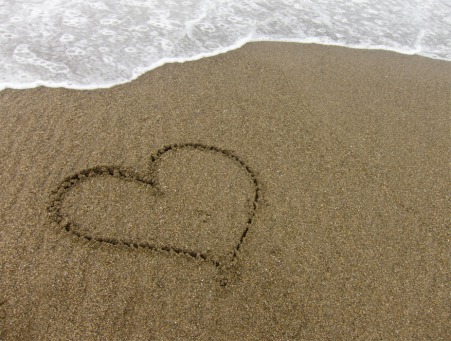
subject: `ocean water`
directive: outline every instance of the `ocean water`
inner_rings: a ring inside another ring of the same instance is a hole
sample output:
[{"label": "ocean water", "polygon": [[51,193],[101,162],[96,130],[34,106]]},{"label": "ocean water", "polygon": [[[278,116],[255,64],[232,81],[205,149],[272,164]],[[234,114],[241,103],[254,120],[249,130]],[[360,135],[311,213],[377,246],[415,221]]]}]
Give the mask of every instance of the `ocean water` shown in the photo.
[{"label": "ocean water", "polygon": [[218,54],[237,48],[250,41],[284,41],[329,44],[361,48],[389,50],[451,61],[451,0],[233,0],[116,0],[112,1],[74,0],[0,0],[0,90],[6,88],[28,88],[40,85],[81,89],[107,87],[127,82],[150,70],[168,62],[181,62]]}]

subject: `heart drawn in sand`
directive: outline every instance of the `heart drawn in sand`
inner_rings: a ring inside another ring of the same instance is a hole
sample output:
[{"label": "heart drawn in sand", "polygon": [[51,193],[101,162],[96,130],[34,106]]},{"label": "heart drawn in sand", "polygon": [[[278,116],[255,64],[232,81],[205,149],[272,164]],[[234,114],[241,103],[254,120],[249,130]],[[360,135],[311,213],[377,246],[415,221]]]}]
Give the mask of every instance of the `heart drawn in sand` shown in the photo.
[{"label": "heart drawn in sand", "polygon": [[215,147],[194,143],[168,145],[151,155],[150,169],[144,173],[118,166],[99,166],[83,170],[65,179],[52,193],[48,210],[50,219],[67,232],[89,241],[94,241],[115,246],[121,245],[136,249],[140,248],[187,256],[212,263],[217,267],[232,262],[236,257],[252,224],[260,197],[260,186],[255,174],[241,159],[232,152]]}]

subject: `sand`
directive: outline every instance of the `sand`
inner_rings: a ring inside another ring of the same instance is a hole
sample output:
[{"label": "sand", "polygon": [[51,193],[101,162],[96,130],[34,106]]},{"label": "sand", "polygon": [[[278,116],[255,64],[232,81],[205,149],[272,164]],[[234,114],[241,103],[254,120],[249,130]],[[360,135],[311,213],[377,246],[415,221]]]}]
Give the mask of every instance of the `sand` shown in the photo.
[{"label": "sand", "polygon": [[218,56],[188,63],[164,65],[123,86],[91,91],[42,88],[0,91],[0,178],[2,185],[0,200],[1,279],[0,284],[1,340],[443,340],[449,336],[450,305],[449,208],[448,198],[451,97],[451,63],[388,52],[300,44],[260,42]]}]

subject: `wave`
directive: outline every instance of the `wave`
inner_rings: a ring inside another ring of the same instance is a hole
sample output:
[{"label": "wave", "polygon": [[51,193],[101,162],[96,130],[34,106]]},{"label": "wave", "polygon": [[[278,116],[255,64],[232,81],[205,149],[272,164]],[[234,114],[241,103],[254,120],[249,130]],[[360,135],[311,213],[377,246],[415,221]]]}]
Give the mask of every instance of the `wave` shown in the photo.
[{"label": "wave", "polygon": [[214,55],[232,50],[252,41],[283,41],[335,45],[369,49],[381,49],[451,61],[451,2],[447,0],[384,0],[376,2],[367,0],[340,1],[324,0],[315,1],[305,0],[198,0],[188,1],[138,0],[122,0],[113,2],[80,0],[42,0],[14,1],[0,0],[0,90],[6,88],[29,88],[40,86],[86,89],[104,88],[128,82],[148,71],[169,62],[182,62]]}]

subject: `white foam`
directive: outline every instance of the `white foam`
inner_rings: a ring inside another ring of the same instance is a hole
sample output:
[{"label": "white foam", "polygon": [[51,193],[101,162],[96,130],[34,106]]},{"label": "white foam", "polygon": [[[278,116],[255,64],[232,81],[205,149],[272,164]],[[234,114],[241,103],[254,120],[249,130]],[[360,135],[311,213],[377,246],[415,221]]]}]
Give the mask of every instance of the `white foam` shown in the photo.
[{"label": "white foam", "polygon": [[14,1],[0,0],[0,90],[6,88],[29,88],[41,85],[79,89],[90,89],[108,87],[127,82],[167,62],[182,62],[215,55],[237,48],[250,41],[285,41],[336,45],[370,49],[382,49],[451,61],[451,0],[382,0],[378,1],[362,0],[343,1],[321,0],[194,0],[190,1],[148,0],[91,1],[87,0],[21,0]]}]

